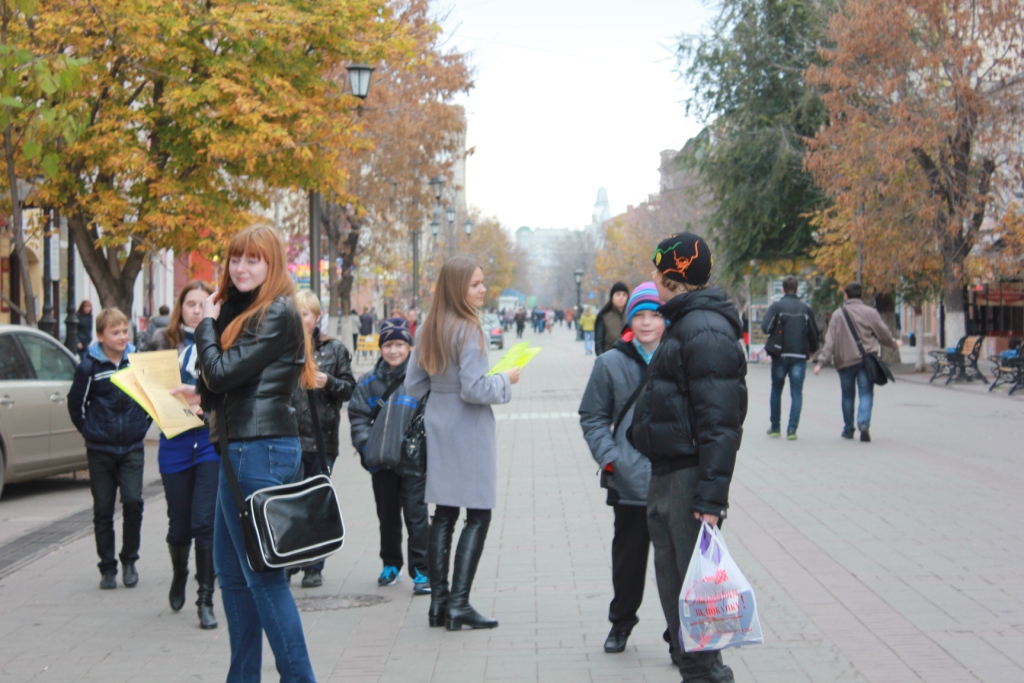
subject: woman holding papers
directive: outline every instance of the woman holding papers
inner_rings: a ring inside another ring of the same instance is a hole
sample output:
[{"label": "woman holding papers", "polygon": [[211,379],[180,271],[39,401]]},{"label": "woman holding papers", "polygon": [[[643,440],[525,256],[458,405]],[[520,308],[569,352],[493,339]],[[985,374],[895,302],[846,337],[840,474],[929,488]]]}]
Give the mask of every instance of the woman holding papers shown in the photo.
[{"label": "woman holding papers", "polygon": [[[431,586],[430,625],[459,631],[463,625],[472,628],[494,628],[498,624],[474,611],[468,599],[496,501],[496,445],[495,422],[491,405],[507,403],[511,398],[511,385],[519,381],[519,367],[488,376],[487,340],[478,317],[487,295],[482,268],[468,257],[458,256],[447,261],[441,269],[430,311],[418,332],[416,344],[409,361],[406,382],[407,391],[418,398],[431,391],[424,418],[427,446],[426,502],[437,505],[431,524],[428,551],[429,576]],[[456,549],[454,571],[449,589],[449,562],[452,540],[461,508],[467,508],[467,518]]]},{"label": "woman holding papers", "polygon": [[[220,460],[215,448],[210,442],[209,428],[205,426],[185,432],[170,439],[161,434],[158,461],[167,504],[168,528],[167,541],[173,568],[173,575],[169,595],[170,606],[176,612],[184,606],[191,544],[195,543],[196,580],[198,584],[197,603],[201,629],[215,629],[218,625],[213,609],[214,577],[213,552],[213,530]],[[179,293],[167,327],[158,330],[151,341],[151,351],[177,349],[182,384],[194,386],[199,378],[194,330],[201,320],[203,301],[214,291],[208,284],[197,280],[185,286]]]},{"label": "woman holding papers", "polygon": [[[313,388],[317,377],[314,357],[293,300],[294,285],[287,268],[283,243],[273,226],[258,225],[243,230],[232,239],[227,250],[227,265],[216,293],[203,302],[203,317],[195,332],[200,368],[200,389],[204,413],[210,416],[212,436],[219,441],[218,430],[226,432],[227,443],[218,443],[222,457],[227,456],[246,497],[261,488],[289,483],[300,467],[302,455],[295,412],[289,399],[300,380],[305,388]],[[248,564],[240,521],[226,476],[220,478],[214,530],[214,560],[227,620],[231,647],[231,659],[228,682],[260,681],[263,631],[268,637],[282,681],[301,683],[314,681],[300,617],[283,570],[254,573]]]}]

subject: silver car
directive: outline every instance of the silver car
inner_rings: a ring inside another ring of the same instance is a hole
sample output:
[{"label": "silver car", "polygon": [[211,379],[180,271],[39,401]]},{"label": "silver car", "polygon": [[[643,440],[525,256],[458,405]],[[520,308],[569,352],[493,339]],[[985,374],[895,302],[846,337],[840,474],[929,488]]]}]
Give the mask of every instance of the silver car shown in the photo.
[{"label": "silver car", "polygon": [[52,337],[38,330],[18,325],[0,325],[0,496],[6,482],[18,482],[87,468],[85,442],[70,420],[66,402],[77,364],[76,358]]}]

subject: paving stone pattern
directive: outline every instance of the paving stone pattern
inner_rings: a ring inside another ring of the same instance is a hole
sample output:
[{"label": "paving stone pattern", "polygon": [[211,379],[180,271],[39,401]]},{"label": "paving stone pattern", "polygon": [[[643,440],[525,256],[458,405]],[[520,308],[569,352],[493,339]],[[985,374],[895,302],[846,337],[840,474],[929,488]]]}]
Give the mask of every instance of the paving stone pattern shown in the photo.
[{"label": "paving stone pattern", "polygon": [[[840,440],[839,383],[832,369],[808,378],[798,442],[766,438],[769,377],[766,366],[750,366],[751,405],[724,532],[730,549],[756,591],[766,644],[725,651],[738,682],[1024,682],[1024,570],[1021,400],[974,387],[935,387],[910,377],[877,391],[872,444]],[[318,681],[341,682],[616,681],[669,683],[680,679],[668,660],[652,567],[638,625],[625,653],[607,656],[601,648],[608,629],[612,517],[579,429],[576,409],[593,361],[564,327],[549,334],[526,336],[545,349],[524,372],[512,403],[498,408],[499,502],[471,601],[479,610],[500,620],[498,630],[450,633],[426,627],[427,597],[413,597],[408,574],[394,587],[378,588],[378,537],[370,481],[345,442],[335,475],[349,532],[345,548],[327,562],[323,588],[293,591],[303,598],[325,597],[331,607],[301,613]],[[30,681],[224,681],[230,651],[218,595],[219,630],[198,630],[192,598],[180,614],[169,611],[166,597],[171,573],[164,542],[166,519],[163,499],[146,500],[139,587],[100,592],[92,537],[86,533],[0,579],[0,681]],[[277,680],[270,648],[265,646],[264,679]],[[147,482],[157,476],[150,463]]]}]

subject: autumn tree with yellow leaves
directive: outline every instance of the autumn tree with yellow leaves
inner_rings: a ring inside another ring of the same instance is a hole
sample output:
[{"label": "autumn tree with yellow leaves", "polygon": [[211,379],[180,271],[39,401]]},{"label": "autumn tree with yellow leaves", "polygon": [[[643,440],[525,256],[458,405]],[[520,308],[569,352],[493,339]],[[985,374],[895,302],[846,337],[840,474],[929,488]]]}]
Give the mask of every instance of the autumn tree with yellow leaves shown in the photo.
[{"label": "autumn tree with yellow leaves", "polygon": [[56,159],[39,190],[40,200],[60,210],[103,304],[131,310],[133,286],[147,255],[161,249],[216,251],[223,247],[226,235],[251,220],[249,210],[266,202],[266,187],[314,189],[324,192],[343,192],[346,184],[346,160],[351,150],[369,144],[358,133],[357,100],[347,93],[342,73],[347,63],[414,59],[414,45],[401,18],[385,0],[263,0],[259,3],[97,0],[39,0],[34,9],[32,46],[38,53],[71,55],[83,61],[79,83],[66,94],[65,111],[81,124],[74,137],[57,133],[46,121],[39,127],[44,146],[35,157],[19,154],[19,176],[35,177],[42,160]]},{"label": "autumn tree with yellow leaves", "polygon": [[871,285],[894,286],[902,281],[927,288],[936,280],[946,307],[946,339],[954,341],[963,333],[967,258],[978,241],[996,189],[1013,180],[1021,159],[1021,94],[1024,87],[1024,4],[1019,0],[846,0],[829,23],[830,48],[821,50],[826,64],[808,69],[808,82],[821,89],[830,122],[813,138],[805,165],[836,205],[817,215],[823,240],[817,256],[826,269],[842,272],[837,263],[855,264],[855,251],[860,247],[866,277]]}]

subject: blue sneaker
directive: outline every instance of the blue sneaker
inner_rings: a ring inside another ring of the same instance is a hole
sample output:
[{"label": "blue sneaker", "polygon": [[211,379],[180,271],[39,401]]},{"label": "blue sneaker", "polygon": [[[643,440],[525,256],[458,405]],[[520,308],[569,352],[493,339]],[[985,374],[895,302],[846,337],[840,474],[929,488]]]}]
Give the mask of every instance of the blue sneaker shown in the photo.
[{"label": "blue sneaker", "polygon": [[400,572],[398,568],[393,566],[384,566],[384,567],[378,579],[378,584],[381,586],[390,586],[396,584],[400,579]]},{"label": "blue sneaker", "polygon": [[419,569],[414,569],[415,575],[413,579],[413,589],[414,595],[427,595],[431,594],[431,590],[428,577],[422,573],[421,573]]}]

